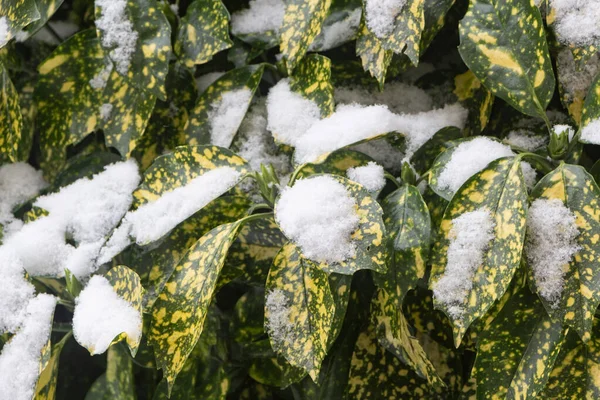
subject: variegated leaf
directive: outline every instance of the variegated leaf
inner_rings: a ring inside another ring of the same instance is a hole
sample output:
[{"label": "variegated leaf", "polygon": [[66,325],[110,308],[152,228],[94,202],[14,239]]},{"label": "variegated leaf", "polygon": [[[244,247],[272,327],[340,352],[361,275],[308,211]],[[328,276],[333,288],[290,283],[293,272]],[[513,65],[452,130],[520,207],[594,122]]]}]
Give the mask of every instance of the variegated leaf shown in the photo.
[{"label": "variegated leaf", "polygon": [[[580,127],[580,131],[584,129],[593,122],[597,122],[600,118],[600,75],[597,75],[595,78],[588,91],[583,106]],[[587,137],[585,135],[579,138],[579,142],[596,144],[600,143],[594,136]]]},{"label": "variegated leaf", "polygon": [[318,269],[314,263],[303,258],[298,248],[293,243],[287,243],[281,250],[275,258],[266,282],[265,319],[265,324],[273,349],[284,357],[294,366],[304,369],[315,382],[318,377],[321,364],[326,355],[328,340],[332,326],[335,310],[335,305],[326,273]]},{"label": "variegated leaf", "polygon": [[290,87],[292,91],[299,93],[304,97],[314,102],[319,106],[322,119],[332,114],[334,110],[333,87],[331,83],[331,61],[329,58],[315,54],[311,54],[302,59],[295,68],[290,79]]},{"label": "variegated leaf", "polygon": [[116,346],[111,346],[108,350],[107,356],[106,385],[109,398],[123,400],[136,400],[134,378],[132,368],[132,361],[124,347],[118,345]]},{"label": "variegated leaf", "polygon": [[[520,157],[510,157],[497,160],[491,163],[483,170],[472,177],[459,189],[450,202],[444,214],[439,234],[435,242],[432,257],[432,268],[429,287],[434,288],[437,282],[444,274],[448,259],[447,252],[451,240],[452,220],[465,213],[477,210],[488,210],[495,225],[492,239],[483,255],[483,261],[471,278],[472,286],[460,307],[465,311],[459,318],[452,318],[455,344],[460,345],[464,334],[473,321],[483,316],[487,311],[506,291],[520,263],[524,240],[527,205],[527,192],[521,170]],[[448,314],[446,305],[434,300],[435,306]]]},{"label": "variegated leaf", "polygon": [[35,396],[35,400],[54,400],[56,395],[59,361],[60,355],[63,347],[72,335],[71,333],[67,333],[62,339],[51,348],[51,356],[47,364],[40,374],[39,378],[36,385]]},{"label": "variegated leaf", "polygon": [[342,149],[332,153],[321,163],[311,163],[303,164],[299,169],[298,174],[298,178],[305,178],[311,175],[326,173],[329,174],[334,174],[342,176],[346,176],[346,171],[350,168],[359,166],[363,166],[374,160],[370,157],[363,153],[346,149]]},{"label": "variegated leaf", "polygon": [[487,126],[494,102],[494,95],[485,87],[481,83],[474,74],[470,70],[454,77],[454,90],[453,92],[469,111],[468,122],[466,128],[470,135],[479,135]]},{"label": "variegated leaf", "polygon": [[21,147],[21,142],[24,129],[23,119],[19,100],[19,96],[10,78],[7,70],[1,62],[0,64],[0,101],[1,105],[0,116],[0,159],[6,158],[12,162],[16,162],[20,160],[19,156],[22,152]]},{"label": "variegated leaf", "polygon": [[320,32],[324,21],[329,11],[331,0],[288,0],[286,3],[286,8],[280,34],[280,38],[281,42],[280,46],[281,52],[285,58],[288,71],[290,75],[296,66],[304,56],[309,46]]},{"label": "variegated leaf", "polygon": [[[194,109],[191,112],[187,123],[184,128],[185,139],[188,144],[192,145],[213,143],[215,141],[211,134],[212,130],[210,114],[214,107],[218,107],[223,98],[230,92],[239,91],[249,91],[250,95],[246,107],[246,111],[249,106],[252,98],[257,89],[262,77],[264,69],[264,64],[259,64],[234,69],[226,73],[206,89],[199,98]],[[235,131],[227,143],[217,143],[224,147],[229,147],[235,135]],[[237,122],[237,128],[242,123],[243,115]]]},{"label": "variegated leaf", "polygon": [[40,18],[28,25],[23,30],[27,35],[19,38],[19,41],[24,41],[25,39],[30,37],[40,30],[48,21],[59,8],[62,4],[64,0],[35,0],[36,7],[39,13]]},{"label": "variegated leaf", "polygon": [[367,28],[366,24],[363,19],[358,35],[356,43],[356,53],[361,59],[364,70],[369,72],[372,77],[376,79],[379,84],[380,89],[382,89],[385,81],[387,70],[392,60],[393,52],[384,48],[382,41],[378,38]]},{"label": "variegated leaf", "polygon": [[229,14],[221,0],[196,0],[188,6],[185,16],[180,21],[177,34],[177,39],[174,46],[174,50],[185,65],[190,68],[197,64],[202,64],[211,60],[214,54],[231,47],[233,43],[229,37]]},{"label": "variegated leaf", "polygon": [[24,28],[31,23],[40,19],[40,14],[35,0],[4,0],[0,2],[0,16],[5,19],[6,29],[5,35],[0,43],[0,47],[3,47]]},{"label": "variegated leaf", "polygon": [[154,348],[157,364],[161,368],[171,390],[177,375],[182,369],[188,357],[201,335],[208,308],[213,296],[219,274],[222,268],[229,248],[236,237],[241,225],[239,221],[216,227],[202,237],[188,249],[187,253],[182,257],[156,300],[152,309],[152,323],[149,335],[149,341]]},{"label": "variegated leaf", "polygon": [[[171,53],[171,27],[159,4],[156,0],[137,0],[128,1],[125,10],[125,17],[131,24],[132,34],[136,34],[135,43],[129,62],[121,56],[114,59],[115,69],[121,76],[126,77],[128,82],[137,88],[151,93],[162,100],[166,99],[165,82],[168,71],[168,64]],[[105,31],[97,27],[98,35],[101,44],[108,56],[114,48],[122,44],[107,42]],[[95,12],[96,20],[102,17],[103,12],[101,7],[96,6]]]},{"label": "variegated leaf", "polygon": [[523,399],[534,398],[544,388],[562,345],[565,333],[560,322],[555,322],[545,313],[541,304],[525,287],[511,298],[481,337],[478,348],[476,361],[472,373],[477,377],[477,399]]},{"label": "variegated leaf", "polygon": [[[556,304],[549,304],[541,295],[540,298],[547,312],[554,318],[573,328],[585,342],[591,338],[592,325],[595,311],[600,303],[600,272],[596,269],[598,255],[600,251],[600,215],[599,208],[600,190],[593,178],[583,167],[562,163],[559,167],[541,179],[532,192],[532,199],[559,199],[576,216],[575,220],[579,233],[575,240],[579,248],[567,265],[563,266],[564,283],[560,298]],[[535,285],[535,280],[531,277],[530,281]]]},{"label": "variegated leaf", "polygon": [[444,150],[452,146],[452,141],[462,138],[462,134],[461,130],[455,127],[446,127],[437,132],[415,152],[411,159],[411,164],[418,173],[424,173],[429,170],[436,159]]},{"label": "variegated leaf", "polygon": [[539,10],[531,0],[473,0],[459,28],[461,42],[459,51],[464,61],[477,78],[495,95],[502,98],[518,110],[526,114],[546,119],[545,110],[553,95],[555,86],[554,74],[548,51],[544,27]]}]

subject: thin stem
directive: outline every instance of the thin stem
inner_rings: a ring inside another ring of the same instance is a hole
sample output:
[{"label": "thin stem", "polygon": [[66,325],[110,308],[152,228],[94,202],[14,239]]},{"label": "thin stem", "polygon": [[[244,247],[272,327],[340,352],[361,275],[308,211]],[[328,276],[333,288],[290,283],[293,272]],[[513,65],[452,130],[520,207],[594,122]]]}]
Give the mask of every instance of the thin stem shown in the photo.
[{"label": "thin stem", "polygon": [[262,213],[250,215],[243,218],[238,221],[239,222],[243,224],[255,220],[267,218],[274,215],[274,212],[268,212],[266,213]]},{"label": "thin stem", "polygon": [[555,169],[554,165],[544,157],[540,155],[533,153],[528,152],[524,153],[520,153],[518,156],[519,158],[533,162],[538,169],[543,173],[546,174],[550,172]]},{"label": "thin stem", "polygon": [[256,210],[261,209],[267,209],[271,210],[270,204],[262,203],[260,204],[254,204],[248,211],[248,215],[252,215]]},{"label": "thin stem", "polygon": [[74,303],[71,301],[63,299],[58,299],[57,304],[59,304],[63,306],[73,313],[74,310]]},{"label": "thin stem", "polygon": [[398,188],[401,187],[401,183],[392,175],[389,172],[385,171],[384,176],[395,184]]},{"label": "thin stem", "polygon": [[303,169],[306,164],[302,164],[294,171],[290,178],[289,183],[288,181],[288,186],[293,186],[294,183],[298,176],[298,175],[302,169]]},{"label": "thin stem", "polygon": [[53,332],[66,332],[68,336],[72,331],[72,324],[70,323],[54,323],[52,329]]}]

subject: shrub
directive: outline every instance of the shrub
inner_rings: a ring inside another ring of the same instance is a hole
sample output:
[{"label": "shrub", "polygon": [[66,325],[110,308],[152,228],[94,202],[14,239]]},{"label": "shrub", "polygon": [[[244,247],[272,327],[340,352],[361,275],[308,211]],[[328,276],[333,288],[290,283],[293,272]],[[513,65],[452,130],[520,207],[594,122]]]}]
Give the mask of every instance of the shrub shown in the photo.
[{"label": "shrub", "polygon": [[597,150],[600,140],[599,1],[551,0],[196,0],[18,0],[0,2],[0,130],[0,399],[272,399],[596,398],[600,397],[600,325],[595,317],[600,300],[600,219]]}]

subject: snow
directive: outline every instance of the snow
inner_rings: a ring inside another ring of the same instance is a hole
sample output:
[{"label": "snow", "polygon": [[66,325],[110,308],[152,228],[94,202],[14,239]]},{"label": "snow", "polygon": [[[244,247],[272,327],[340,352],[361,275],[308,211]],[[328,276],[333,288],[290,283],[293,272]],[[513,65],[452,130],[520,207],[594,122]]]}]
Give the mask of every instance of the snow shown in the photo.
[{"label": "snow", "polygon": [[209,86],[225,74],[225,72],[220,72],[212,72],[202,75],[196,79],[196,86],[199,94],[203,93]]},{"label": "snow", "polygon": [[20,204],[25,202],[35,196],[42,190],[46,188],[47,184],[42,175],[42,171],[37,171],[27,163],[21,162],[8,164],[0,166],[0,225],[6,225],[12,223],[15,219],[12,213],[13,209]]},{"label": "snow", "polygon": [[137,310],[128,302],[117,294],[109,282],[105,277],[97,275],[91,278],[89,282],[76,299],[73,320],[73,331],[76,341],[81,345],[89,350],[92,355],[104,353],[108,348],[113,340],[122,333],[135,340],[139,340],[142,333],[142,323],[141,312]]},{"label": "snow", "polygon": [[109,103],[105,103],[101,105],[100,110],[100,115],[103,120],[105,120],[109,119],[112,112],[113,106],[113,105]]},{"label": "snow", "polygon": [[346,172],[348,178],[362,185],[371,193],[378,193],[385,185],[384,168],[374,162],[370,162],[366,164],[368,165],[349,168]]},{"label": "snow", "polygon": [[251,0],[249,3],[249,8],[236,12],[231,15],[231,32],[235,35],[241,35],[261,33],[272,31],[279,32],[283,22],[286,6],[284,0]]},{"label": "snow", "polygon": [[581,140],[584,142],[594,144],[600,144],[600,118],[596,118],[591,121],[581,129]]},{"label": "snow", "polygon": [[575,130],[572,126],[564,124],[558,124],[553,126],[552,130],[552,134],[560,135],[565,132],[567,132],[567,135],[569,142],[572,140],[575,134]]},{"label": "snow", "polygon": [[579,46],[586,46],[594,44],[598,44],[600,37],[600,0],[550,0],[551,8],[555,11],[555,20],[554,24],[558,39],[561,43]]},{"label": "snow", "polygon": [[268,165],[272,164],[279,176],[287,174],[291,172],[291,161],[289,156],[278,149],[267,129],[267,112],[264,99],[260,99],[257,103],[252,106],[246,115],[239,129],[238,136],[241,143],[238,147],[237,154],[246,160],[254,171],[260,171],[260,164]]},{"label": "snow", "polygon": [[267,99],[268,127],[276,141],[296,147],[296,142],[306,133],[308,129],[320,119],[320,111],[318,105],[314,102],[291,90],[289,83],[289,79],[283,79],[270,89]]},{"label": "snow", "polygon": [[323,25],[321,32],[314,40],[309,47],[308,51],[324,51],[332,49],[353,39],[357,33],[360,24],[362,9],[359,7],[346,14],[345,17],[329,25]]},{"label": "snow", "polygon": [[210,202],[223,194],[233,187],[241,179],[241,174],[233,168],[224,166],[216,168],[205,172],[190,181],[185,185],[174,189],[164,194],[156,200],[145,204],[133,211],[128,212],[101,252],[98,263],[104,263],[109,261],[131,243],[131,239],[135,239],[137,245],[146,245],[161,238],[183,221],[191,216]]},{"label": "snow", "polygon": [[488,164],[497,159],[504,157],[509,157],[515,155],[508,146],[486,137],[475,137],[477,138],[460,143],[454,150],[450,159],[438,177],[437,184],[440,189],[444,190],[448,190],[454,193],[472,176],[485,168]]},{"label": "snow", "polygon": [[[93,245],[97,248],[99,242],[103,242],[105,237],[112,231],[129,208],[133,198],[132,193],[139,183],[140,178],[135,160],[110,164],[102,172],[95,175],[90,179],[82,178],[54,193],[40,197],[34,202],[34,206],[39,207],[50,213],[26,224],[18,231],[7,238],[5,245],[16,252],[28,273],[34,276],[47,276],[62,277],[67,266],[75,269],[71,271],[80,279],[85,279],[98,268],[96,264],[81,265],[81,254],[85,251],[77,247],[84,246],[88,249]],[[66,239],[72,239],[77,246],[69,244]],[[72,266],[78,264],[78,269]],[[70,260],[72,256],[78,258]]]},{"label": "snow", "polygon": [[38,380],[41,354],[42,350],[50,338],[52,319],[56,303],[56,297],[46,294],[39,294],[28,303],[25,320],[22,327],[16,334],[4,347],[0,356],[0,391],[3,399],[20,400],[29,400],[34,397],[36,384]]},{"label": "snow", "polygon": [[350,149],[361,152],[372,158],[386,169],[395,172],[400,172],[402,161],[405,158],[404,153],[387,140],[387,138],[382,138],[358,144],[350,147]]},{"label": "snow", "polygon": [[0,246],[0,273],[3,287],[0,291],[0,334],[8,332],[16,332],[23,322],[26,315],[26,309],[27,305],[34,295],[35,290],[33,285],[25,279],[25,271],[21,261],[14,252],[4,246]]},{"label": "snow", "polygon": [[10,28],[8,18],[5,16],[1,17],[0,18],[0,47],[2,47],[6,45],[11,38]]},{"label": "snow", "polygon": [[452,227],[450,231],[450,241],[447,253],[447,263],[443,275],[433,286],[434,298],[440,303],[444,304],[449,315],[454,319],[461,319],[464,313],[464,306],[472,286],[473,278],[478,268],[482,265],[485,253],[494,237],[494,230],[495,224],[489,210],[483,208],[478,210],[467,212],[452,220]]},{"label": "snow", "polygon": [[534,279],[539,294],[554,307],[558,307],[564,285],[564,266],[572,260],[574,255],[580,248],[577,243],[576,239],[579,234],[574,213],[566,207],[560,199],[536,199],[532,204],[528,212],[526,253],[528,261],[533,270]]},{"label": "snow", "polygon": [[209,124],[211,128],[211,144],[228,148],[230,145],[247,110],[253,94],[251,90],[246,87],[224,93],[219,101],[211,104],[208,114]]},{"label": "snow", "polygon": [[336,87],[334,91],[335,104],[350,104],[355,103],[367,106],[370,105],[387,105],[392,112],[399,114],[412,114],[431,110],[433,106],[433,101],[430,95],[420,88],[397,81],[386,83],[383,92],[376,89],[372,89],[362,86],[346,86]]},{"label": "snow", "polygon": [[510,131],[504,141],[511,146],[517,147],[529,151],[534,151],[539,149],[547,144],[548,140],[547,136],[537,134],[533,132],[523,129],[519,129]]},{"label": "snow", "polygon": [[585,63],[582,67],[575,62],[570,48],[566,47],[560,50],[556,59],[559,81],[563,90],[564,95],[572,102],[576,99],[582,99],[584,98],[594,79],[600,70],[600,60],[598,54],[594,53]]},{"label": "snow", "polygon": [[395,20],[406,3],[406,0],[365,0],[365,10],[367,27],[379,38],[383,39],[389,36],[393,31],[395,24]]},{"label": "snow", "polygon": [[355,246],[350,235],[358,228],[359,221],[356,202],[345,187],[331,176],[324,175],[297,181],[293,187],[284,187],[275,206],[275,218],[284,234],[300,247],[304,256],[318,262],[334,263],[341,262],[355,255]]},{"label": "snow", "polygon": [[338,106],[335,112],[330,116],[314,123],[305,134],[296,139],[295,148],[295,162],[299,164],[318,161],[321,156],[357,142],[395,131],[395,116],[386,106],[378,105],[365,107],[355,104]]},{"label": "snow", "polygon": [[290,302],[287,297],[285,292],[280,289],[272,289],[267,294],[265,304],[265,308],[268,318],[265,318],[265,326],[270,339],[274,344],[278,344],[284,346],[296,343],[295,324],[291,316]]},{"label": "snow", "polygon": [[96,27],[102,32],[101,39],[103,47],[112,49],[109,53],[110,58],[116,65],[117,70],[121,75],[126,75],[129,69],[132,57],[136,49],[136,44],[138,37],[138,33],[134,31],[132,22],[128,18],[126,9],[127,5],[127,0],[95,0],[96,7],[100,9],[100,17],[95,20]]},{"label": "snow", "polygon": [[112,69],[112,65],[108,64],[103,67],[103,69],[98,72],[93,78],[89,80],[89,83],[92,88],[97,90],[100,89],[104,89],[110,76]]}]

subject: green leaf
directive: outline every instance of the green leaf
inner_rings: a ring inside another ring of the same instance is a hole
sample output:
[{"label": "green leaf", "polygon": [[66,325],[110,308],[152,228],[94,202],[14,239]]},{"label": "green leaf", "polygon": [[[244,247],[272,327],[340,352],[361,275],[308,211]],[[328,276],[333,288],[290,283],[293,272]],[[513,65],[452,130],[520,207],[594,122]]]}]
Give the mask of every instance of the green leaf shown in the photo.
[{"label": "green leaf", "polygon": [[367,165],[370,162],[375,160],[363,153],[346,149],[342,149],[331,153],[322,163],[307,163],[299,167],[298,178],[305,178],[311,175],[326,173],[335,175],[346,176],[346,171],[350,168]]},{"label": "green leaf", "polygon": [[[27,33],[27,37],[26,35],[25,38],[29,38],[40,30],[48,21],[59,8],[62,4],[64,0],[35,0],[35,4],[40,16],[40,18],[27,26],[23,31]],[[23,41],[25,39],[20,37],[19,41]]]},{"label": "green leaf", "polygon": [[284,357],[292,365],[306,370],[313,380],[317,380],[320,368],[327,351],[327,344],[331,329],[335,310],[335,305],[326,273],[316,268],[315,264],[303,258],[299,250],[295,245],[288,243],[281,250],[275,258],[266,282],[265,323],[273,349]]},{"label": "green leaf", "polygon": [[437,132],[424,144],[414,153],[410,160],[413,167],[416,171],[423,174],[428,170],[429,170],[436,159],[443,151],[452,146],[452,141],[462,138],[462,134],[461,130],[455,127],[446,127]]},{"label": "green leaf", "polygon": [[106,372],[96,379],[86,394],[85,399],[83,400],[111,400],[110,393],[109,394],[106,378]]},{"label": "green leaf", "polygon": [[[590,124],[600,118],[600,104],[599,100],[600,96],[600,75],[596,76],[587,93],[583,107],[580,126],[580,131],[587,127]],[[583,143],[590,143],[597,144],[597,140],[592,140],[581,137],[578,140]]]},{"label": "green leaf", "polygon": [[157,364],[161,368],[171,390],[177,375],[181,370],[199,338],[202,331],[208,308],[212,299],[218,278],[230,246],[235,239],[242,222],[237,222],[221,225],[213,229],[202,237],[188,249],[187,253],[183,256],[156,300],[152,309],[152,321],[149,336],[149,341],[154,348]]},{"label": "green leaf", "polygon": [[202,64],[211,60],[214,54],[231,47],[233,43],[229,37],[228,29],[229,27],[229,14],[221,0],[195,0],[187,9],[186,14],[180,21],[177,33],[177,39],[175,43],[174,49],[176,53],[187,67],[191,68],[198,64]]},{"label": "green leaf", "polygon": [[372,308],[372,313],[376,329],[376,333],[379,344],[397,357],[407,366],[417,373],[418,376],[427,380],[428,384],[433,387],[443,387],[444,385],[417,339],[411,334],[409,326],[403,314],[396,297],[394,294],[385,289],[378,289],[373,299]]},{"label": "green leaf", "polygon": [[401,309],[403,299],[409,290],[415,287],[418,280],[424,277],[430,244],[431,222],[428,209],[417,188],[411,185],[405,185],[387,196],[381,204],[384,211],[384,221],[390,242],[390,259],[386,273],[382,275],[374,274],[374,280],[377,285],[382,288],[394,303],[397,309]]},{"label": "green leaf", "polygon": [[169,233],[167,237],[157,246],[153,245],[151,250],[143,255],[139,261],[139,266],[148,265],[150,269],[147,288],[144,298],[144,309],[150,309],[170,278],[181,258],[196,241],[216,226],[236,221],[245,215],[250,203],[246,197],[238,196],[229,196],[216,199],[191,217],[181,223]]},{"label": "green leaf", "polygon": [[0,2],[0,16],[6,19],[7,30],[5,38],[3,42],[0,42],[0,48],[3,47],[24,28],[31,23],[40,19],[40,13],[37,7],[35,0],[5,0]]},{"label": "green leaf", "polygon": [[[546,310],[552,317],[574,328],[585,343],[591,338],[592,325],[595,311],[600,303],[600,274],[596,267],[598,254],[600,253],[600,213],[598,212],[600,191],[592,176],[582,167],[563,163],[556,169],[541,179],[532,192],[532,199],[560,199],[564,204],[576,217],[575,222],[580,233],[575,240],[579,248],[568,265],[563,266],[564,284],[560,299],[554,306],[539,296]],[[535,280],[530,275],[530,280],[535,287]]]},{"label": "green leaf", "polygon": [[162,380],[156,389],[152,400],[179,400],[196,399],[196,377],[198,373],[198,361],[192,358],[188,358],[183,368],[178,377],[179,377],[178,384],[174,386],[169,397],[168,388],[168,384],[166,380]]},{"label": "green leaf", "polygon": [[112,346],[108,349],[107,357],[106,382],[107,393],[111,399],[136,400],[135,387],[132,366],[132,362],[124,347],[118,345]]},{"label": "green leaf", "polygon": [[384,48],[382,41],[373,34],[367,27],[363,17],[363,21],[360,27],[356,43],[356,53],[361,59],[364,70],[369,72],[372,77],[376,79],[379,84],[380,89],[383,89],[387,70],[392,60],[393,52]]},{"label": "green leaf", "polygon": [[466,64],[479,80],[495,95],[502,98],[518,110],[528,115],[540,117],[546,120],[545,110],[553,95],[555,86],[554,75],[549,55],[543,22],[539,11],[533,2],[526,0],[473,0],[459,28],[461,43],[458,50]]},{"label": "green leaf", "polygon": [[69,333],[64,335],[62,339],[51,348],[51,356],[45,368],[41,372],[36,385],[35,396],[35,400],[54,400],[56,392],[57,386],[58,371],[60,354],[65,344],[73,334]]},{"label": "green leaf", "polygon": [[324,118],[332,114],[334,110],[333,87],[331,83],[331,59],[317,54],[311,54],[302,59],[295,68],[290,80],[290,86],[291,90],[314,102],[318,105],[321,112],[321,117]]},{"label": "green leaf", "polygon": [[213,146],[181,146],[174,149],[171,153],[157,158],[154,162],[145,172],[141,183],[133,194],[134,199],[132,209],[136,209],[142,205],[155,200],[164,194],[188,183],[193,179],[203,174],[207,171],[226,166],[235,169],[243,176],[249,172],[246,162],[229,150]]},{"label": "green leaf", "polygon": [[67,290],[72,297],[75,298],[79,296],[79,294],[83,288],[83,286],[76,277],[76,276],[71,273],[69,269],[65,268],[65,276],[66,286]]},{"label": "green leaf", "polygon": [[494,96],[488,89],[483,86],[470,69],[466,72],[455,76],[454,81],[455,88],[453,92],[469,111],[468,118],[467,129],[470,135],[479,135],[485,128],[488,124],[494,102]]},{"label": "green leaf", "polygon": [[[162,100],[166,99],[165,82],[168,71],[168,62],[171,55],[171,27],[159,4],[156,0],[138,0],[134,1],[128,1],[125,10],[125,18],[131,23],[133,32],[137,33],[137,36],[130,63],[115,60],[115,70],[137,88],[151,93]],[[98,36],[107,55],[118,45],[113,43],[106,43],[107,38],[104,31],[97,27]],[[96,20],[100,19],[103,14],[102,9],[96,6],[95,10]]]},{"label": "green leaf", "polygon": [[1,62],[0,64],[0,102],[2,105],[0,112],[0,126],[2,127],[0,133],[0,154],[13,162],[20,161],[19,157],[21,144],[21,138],[23,134],[24,127],[19,100],[19,96],[8,74],[7,70]]},{"label": "green leaf", "polygon": [[[142,303],[144,288],[142,287],[140,279],[136,272],[123,265],[118,265],[110,270],[105,276],[119,297],[126,301],[136,310],[141,314],[142,312]],[[129,337],[126,333],[122,333],[113,340],[111,345],[116,343],[124,339],[133,355],[136,353],[140,343],[141,337],[135,338]]]},{"label": "green leaf", "polygon": [[[527,192],[521,170],[519,157],[500,158],[491,163],[483,170],[472,177],[459,189],[450,202],[444,214],[439,233],[434,245],[430,283],[430,288],[434,288],[436,283],[444,274],[448,259],[447,255],[452,227],[452,220],[467,212],[483,209],[488,210],[495,224],[494,236],[483,256],[483,263],[477,269],[472,279],[472,287],[462,305],[465,314],[460,318],[452,318],[455,344],[458,348],[466,331],[472,322],[483,316],[487,311],[506,291],[520,262],[524,242],[527,205]],[[435,307],[443,311],[449,316],[447,305],[441,304],[434,300]]]},{"label": "green leaf", "polygon": [[286,2],[286,8],[280,34],[281,42],[280,47],[281,53],[285,57],[288,71],[291,75],[295,67],[304,56],[309,46],[320,32],[324,21],[329,11],[331,0],[290,0]]},{"label": "green leaf", "polygon": [[544,388],[562,345],[565,333],[560,322],[554,322],[544,311],[539,301],[538,302],[526,287],[511,298],[481,337],[478,347],[477,358],[472,372],[477,376],[477,399],[493,399],[500,398],[513,399],[534,398]]},{"label": "green leaf", "polygon": [[[213,143],[226,147],[230,146],[236,132],[232,132],[231,137],[221,143],[214,143],[216,138],[211,138],[211,130],[212,132],[210,113],[214,107],[218,107],[223,97],[229,92],[240,90],[249,90],[251,94],[245,109],[249,107],[252,97],[257,89],[262,77],[264,69],[264,64],[258,64],[234,69],[226,73],[206,89],[199,98],[194,109],[191,111],[188,122],[184,129],[185,138],[188,144],[192,145]],[[243,115],[237,122],[236,131],[242,121]]]}]

